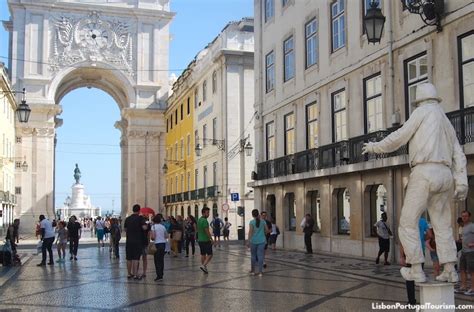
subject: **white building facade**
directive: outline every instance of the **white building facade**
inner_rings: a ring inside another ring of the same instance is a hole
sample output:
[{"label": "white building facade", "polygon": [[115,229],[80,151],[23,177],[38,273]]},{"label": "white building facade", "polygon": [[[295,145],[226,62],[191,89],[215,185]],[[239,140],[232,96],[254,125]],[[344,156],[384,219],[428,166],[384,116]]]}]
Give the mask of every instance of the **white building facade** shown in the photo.
[{"label": "white building facade", "polygon": [[[201,156],[194,155],[193,164],[187,164],[188,169],[193,168],[194,172],[184,180],[193,179],[192,183],[188,180],[187,185],[194,185],[194,189],[189,196],[178,196],[166,205],[169,214],[180,213],[180,211],[190,211],[199,217],[204,206],[211,208],[211,216],[218,214],[223,221],[226,216],[232,224],[230,237],[236,239],[238,226],[242,226],[245,221],[238,213],[240,211],[242,216],[249,220],[254,201],[252,189],[246,185],[251,179],[251,174],[254,164],[254,157],[246,156],[244,147],[247,143],[254,144],[254,125],[255,117],[253,105],[254,101],[254,48],[253,19],[245,18],[240,21],[230,22],[214,40],[204,49],[199,52],[185,74],[186,78],[179,78],[178,82],[187,78],[185,85],[194,95],[193,125],[194,133],[191,134],[195,143],[190,152],[194,153],[198,144],[202,149]],[[179,189],[179,177],[171,177],[169,189]],[[167,159],[180,159],[178,149],[174,148],[175,154],[168,155]],[[232,202],[231,193],[238,194],[239,199]],[[176,180],[176,186],[172,185]]]},{"label": "white building facade", "polygon": [[[453,123],[468,159],[470,193],[466,203],[452,203],[454,220],[465,207],[472,211],[474,184],[474,163],[471,159],[474,149],[471,138],[474,70],[474,4],[470,1],[444,1],[444,12],[441,21],[442,31],[437,32],[436,27],[425,25],[419,15],[405,11],[400,1],[380,1],[381,10],[386,18],[381,44],[368,44],[362,21],[369,1],[336,0],[332,1],[255,0],[255,109],[259,117],[255,122],[256,152],[256,180],[249,185],[255,187],[255,208],[270,211],[282,231],[278,244],[282,247],[292,249],[305,248],[300,222],[306,213],[312,214],[317,224],[316,233],[313,237],[313,248],[322,251],[374,258],[378,250],[378,242],[372,227],[383,211],[387,212],[391,228],[397,229],[405,189],[410,171],[406,147],[392,154],[378,157],[361,156],[363,142],[382,139],[409,117],[416,84],[428,81],[435,84],[443,101],[442,105]],[[392,248],[395,252],[398,242],[393,241]]]}]

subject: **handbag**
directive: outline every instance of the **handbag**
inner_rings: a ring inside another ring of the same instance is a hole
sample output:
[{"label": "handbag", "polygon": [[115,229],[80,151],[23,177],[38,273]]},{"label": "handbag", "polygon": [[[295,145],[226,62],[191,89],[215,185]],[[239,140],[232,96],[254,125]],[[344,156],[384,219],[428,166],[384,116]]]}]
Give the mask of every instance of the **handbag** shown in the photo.
[{"label": "handbag", "polygon": [[157,251],[157,250],[156,246],[154,242],[149,242],[146,250],[148,255],[154,255]]}]

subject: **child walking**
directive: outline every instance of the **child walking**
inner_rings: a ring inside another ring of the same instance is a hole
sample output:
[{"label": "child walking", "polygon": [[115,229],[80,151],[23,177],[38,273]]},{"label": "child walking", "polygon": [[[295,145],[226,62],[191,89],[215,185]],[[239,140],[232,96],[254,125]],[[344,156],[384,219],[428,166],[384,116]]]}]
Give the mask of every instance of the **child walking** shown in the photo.
[{"label": "child walking", "polygon": [[[66,227],[66,225],[64,221],[60,221],[58,224],[57,234],[57,238],[56,242],[59,259],[58,258],[57,262],[60,263],[65,261],[66,250],[68,238],[68,233]],[[61,257],[61,253],[62,251],[62,255]]]}]

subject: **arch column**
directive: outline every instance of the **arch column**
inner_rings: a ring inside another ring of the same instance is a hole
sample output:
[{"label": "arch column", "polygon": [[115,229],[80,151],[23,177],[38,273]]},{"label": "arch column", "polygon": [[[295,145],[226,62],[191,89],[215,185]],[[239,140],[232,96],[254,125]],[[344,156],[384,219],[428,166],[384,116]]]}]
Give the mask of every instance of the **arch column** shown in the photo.
[{"label": "arch column", "polygon": [[25,172],[21,170],[16,170],[15,177],[16,181],[20,181],[21,189],[21,194],[17,195],[17,205],[20,209],[15,212],[15,217],[21,217],[21,227],[23,233],[29,233],[34,232],[35,225],[38,220],[39,215],[42,214],[51,219],[55,218],[54,207],[54,181],[56,120],[55,116],[61,113],[61,106],[53,104],[33,104],[29,122],[26,124],[17,124],[17,139],[21,141],[21,144],[16,144],[16,155],[20,155],[20,159],[26,161],[29,169]]},{"label": "arch column", "polygon": [[153,209],[157,212],[161,210],[164,183],[162,179],[161,169],[164,163],[165,152],[164,151],[164,141],[165,129],[163,111],[159,110],[125,109],[122,112],[122,120],[116,124],[116,128],[120,129],[122,133],[121,143],[122,163],[122,208],[121,213],[123,217],[130,214],[133,205],[137,203],[143,207],[147,206]]}]

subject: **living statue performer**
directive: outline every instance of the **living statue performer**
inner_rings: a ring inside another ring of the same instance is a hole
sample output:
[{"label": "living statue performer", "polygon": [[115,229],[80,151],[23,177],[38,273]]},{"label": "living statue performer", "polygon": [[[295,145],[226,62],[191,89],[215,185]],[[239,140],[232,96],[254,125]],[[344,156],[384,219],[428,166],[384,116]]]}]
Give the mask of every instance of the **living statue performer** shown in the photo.
[{"label": "living statue performer", "polygon": [[439,281],[458,282],[458,276],[454,266],[456,262],[456,248],[451,221],[450,199],[462,200],[466,198],[468,187],[466,169],[466,158],[457,139],[455,130],[439,104],[441,100],[437,95],[436,87],[429,83],[418,85],[414,104],[416,107],[409,118],[400,129],[392,133],[380,142],[372,142],[364,144],[362,154],[371,153],[389,153],[395,151],[409,142],[409,163],[411,170],[400,218],[399,229],[399,237],[406,255],[406,262],[412,264],[411,268],[404,267],[399,271],[405,280],[421,283],[426,282],[426,277],[422,267],[424,256],[421,249],[418,226],[419,218],[427,208],[436,237],[437,249],[440,264],[444,264],[444,271],[435,279]]},{"label": "living statue performer", "polygon": [[81,172],[79,168],[77,163],[75,164],[76,168],[74,170],[74,179],[76,180],[76,184],[77,184],[81,183],[79,182],[81,177]]}]

